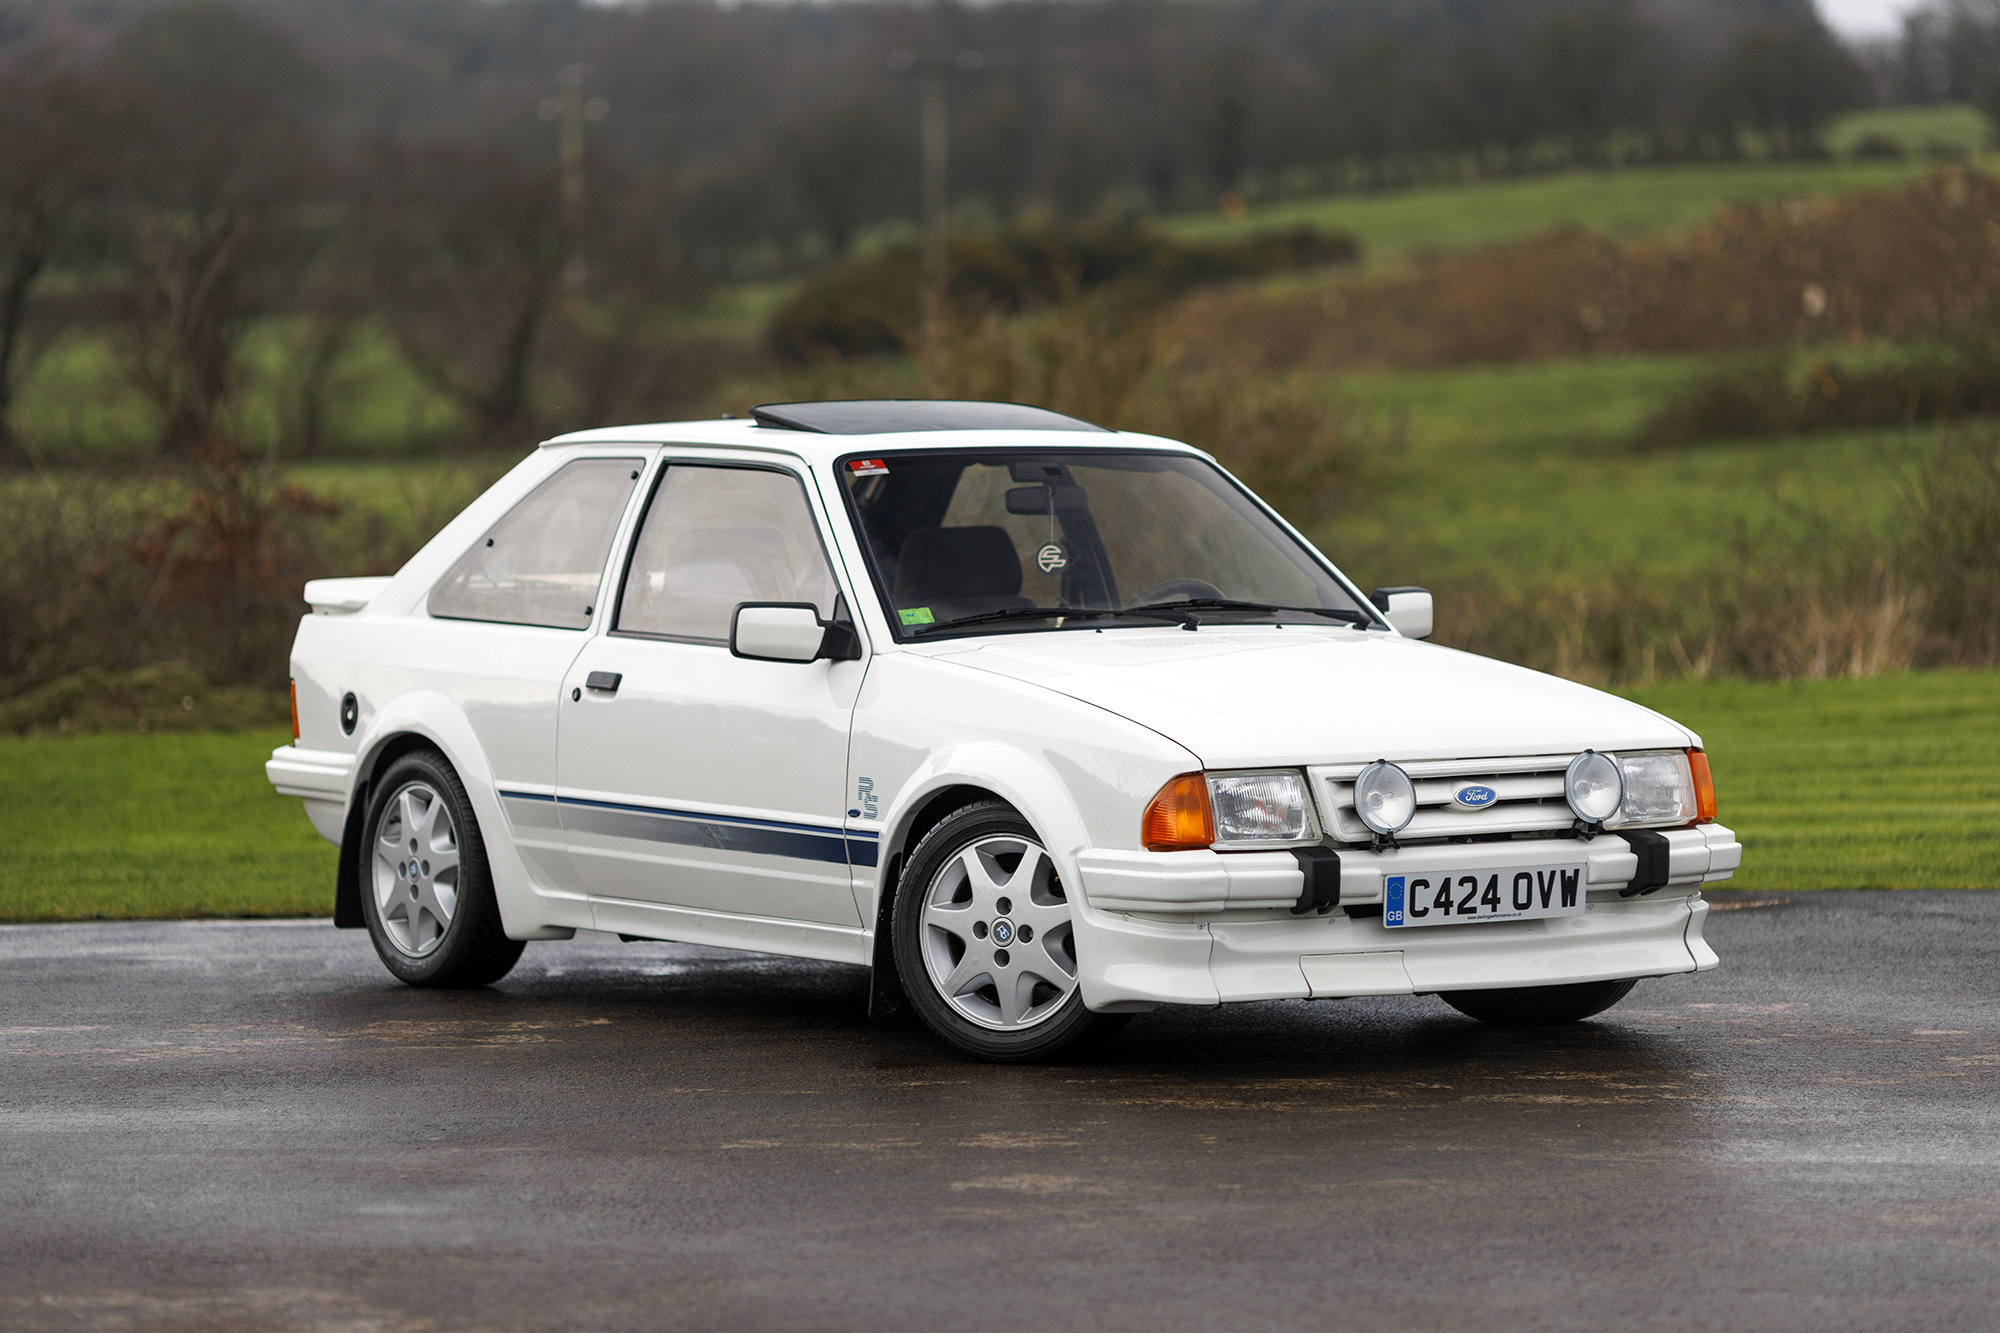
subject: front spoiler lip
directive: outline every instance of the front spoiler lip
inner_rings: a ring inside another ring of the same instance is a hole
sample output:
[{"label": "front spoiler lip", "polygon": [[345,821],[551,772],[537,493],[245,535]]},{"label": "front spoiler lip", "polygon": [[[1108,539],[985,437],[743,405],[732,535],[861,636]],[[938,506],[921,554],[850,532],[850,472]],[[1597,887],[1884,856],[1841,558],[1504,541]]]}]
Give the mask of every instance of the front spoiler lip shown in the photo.
[{"label": "front spoiler lip", "polygon": [[1377,918],[1329,917],[1172,923],[1156,918],[1091,913],[1088,927],[1080,929],[1080,979],[1086,1005],[1094,1010],[1114,1010],[1166,1003],[1205,1005],[1285,999],[1322,999],[1556,985],[1700,972],[1717,967],[1718,958],[1701,937],[1709,905],[1695,893],[1664,893],[1643,898],[1592,897],[1584,914],[1550,919],[1391,930]]}]

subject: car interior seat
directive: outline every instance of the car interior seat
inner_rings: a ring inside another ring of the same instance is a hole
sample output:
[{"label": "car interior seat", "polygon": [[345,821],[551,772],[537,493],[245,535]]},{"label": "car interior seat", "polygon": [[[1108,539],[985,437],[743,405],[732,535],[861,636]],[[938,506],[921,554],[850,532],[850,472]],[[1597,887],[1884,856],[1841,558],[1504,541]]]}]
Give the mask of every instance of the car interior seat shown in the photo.
[{"label": "car interior seat", "polygon": [[1023,580],[1022,564],[1011,537],[998,525],[917,528],[904,541],[898,559],[892,601],[898,609],[929,607],[937,622],[993,610],[1032,606],[1032,600],[1019,594]]}]

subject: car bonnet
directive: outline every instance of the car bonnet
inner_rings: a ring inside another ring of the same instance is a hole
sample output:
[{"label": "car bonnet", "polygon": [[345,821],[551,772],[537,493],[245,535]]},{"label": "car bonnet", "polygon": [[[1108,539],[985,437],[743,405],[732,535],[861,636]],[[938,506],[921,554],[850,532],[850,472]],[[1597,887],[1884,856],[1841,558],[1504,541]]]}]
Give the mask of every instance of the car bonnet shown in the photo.
[{"label": "car bonnet", "polygon": [[1013,677],[1102,708],[1173,739],[1213,768],[1554,754],[1596,749],[1678,748],[1698,739],[1664,717],[1629,701],[1543,673],[1378,631],[1254,626],[1040,633],[951,641],[924,655],[965,667]]}]

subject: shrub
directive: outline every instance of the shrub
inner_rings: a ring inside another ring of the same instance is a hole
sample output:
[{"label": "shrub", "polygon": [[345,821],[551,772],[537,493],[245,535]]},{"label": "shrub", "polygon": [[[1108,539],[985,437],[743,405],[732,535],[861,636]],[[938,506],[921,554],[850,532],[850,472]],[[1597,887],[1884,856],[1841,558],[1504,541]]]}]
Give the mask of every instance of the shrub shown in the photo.
[{"label": "shrub", "polygon": [[1984,666],[2000,663],[2000,432],[1989,428],[1948,438],[1911,480],[1903,504],[1896,558],[1900,576],[1926,592],[1926,657],[1941,664]]},{"label": "shrub", "polygon": [[231,456],[197,468],[120,481],[81,472],[54,479],[14,478],[0,486],[0,699],[15,697],[90,668],[121,674],[152,663],[181,662],[215,685],[281,689],[307,578],[392,572],[490,479],[483,471],[451,476],[345,508],[295,486],[274,484],[258,470]]},{"label": "shrub", "polygon": [[1184,302],[1174,321],[1195,359],[1278,368],[1414,367],[1509,363],[1556,357],[1637,352],[1741,352],[1842,341],[1906,341],[1944,336],[2000,320],[2000,250],[1991,239],[2000,222],[2000,179],[1975,170],[1950,167],[1901,190],[1730,209],[1688,234],[1620,243],[1574,227],[1474,252],[1437,256],[1409,270],[1323,290],[1274,296],[1257,292],[1201,293]]},{"label": "shrub", "polygon": [[[954,235],[948,245],[950,276],[945,303],[949,317],[958,322],[1011,315],[1086,295],[1109,295],[1138,304],[1156,303],[1200,285],[1356,261],[1360,247],[1351,235],[1302,226],[1213,242],[1182,242],[1133,220],[1068,226],[1030,226],[990,235]],[[808,283],[772,315],[769,344],[780,356],[797,361],[913,350],[921,322],[922,254],[913,240],[836,264]]]},{"label": "shrub", "polygon": [[[1703,578],[1667,577],[1634,570],[1598,580],[1551,578],[1515,588],[1482,581],[1438,586],[1439,641],[1599,685],[1641,685],[1669,677],[1787,679],[1877,675],[1918,667],[1989,667],[2000,664],[2000,428],[1986,427],[1945,438],[1911,477],[1883,532],[1844,533],[1820,523],[1802,539],[1744,538],[1732,569]],[[1412,565],[1378,553],[1373,562],[1389,568]]]},{"label": "shrub", "polygon": [[1676,396],[1640,429],[1641,445],[1658,447],[1780,434],[1894,425],[1909,426],[2000,412],[2000,343],[1980,333],[1917,348],[1883,364],[1853,369],[1833,360],[1816,360],[1794,373],[1782,358],[1763,358],[1710,372]]},{"label": "shrub", "polygon": [[197,670],[180,663],[164,663],[119,673],[93,667],[60,679],[0,705],[0,733],[87,734],[106,731],[164,731],[231,730],[284,726],[289,720],[289,700],[284,692],[248,686],[212,687]]}]

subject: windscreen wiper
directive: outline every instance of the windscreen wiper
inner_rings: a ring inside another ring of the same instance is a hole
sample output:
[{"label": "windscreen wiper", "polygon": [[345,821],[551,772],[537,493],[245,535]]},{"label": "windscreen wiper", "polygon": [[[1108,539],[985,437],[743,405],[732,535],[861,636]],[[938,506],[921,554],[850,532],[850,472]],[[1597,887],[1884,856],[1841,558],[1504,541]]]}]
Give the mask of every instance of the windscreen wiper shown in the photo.
[{"label": "windscreen wiper", "polygon": [[1356,610],[1339,608],[1287,606],[1223,598],[1188,598],[1149,604],[1129,609],[1135,611],[1172,613],[1206,610],[1235,610],[1313,615],[1363,627],[1376,623],[1370,617]]},{"label": "windscreen wiper", "polygon": [[1011,607],[959,617],[950,620],[913,628],[912,634],[921,635],[964,626],[1027,619],[1077,619],[1115,617],[1135,617],[1159,621],[1179,622],[1186,619],[1186,615],[1170,610],[1156,612],[1150,608],[1119,609],[1115,608]]}]

